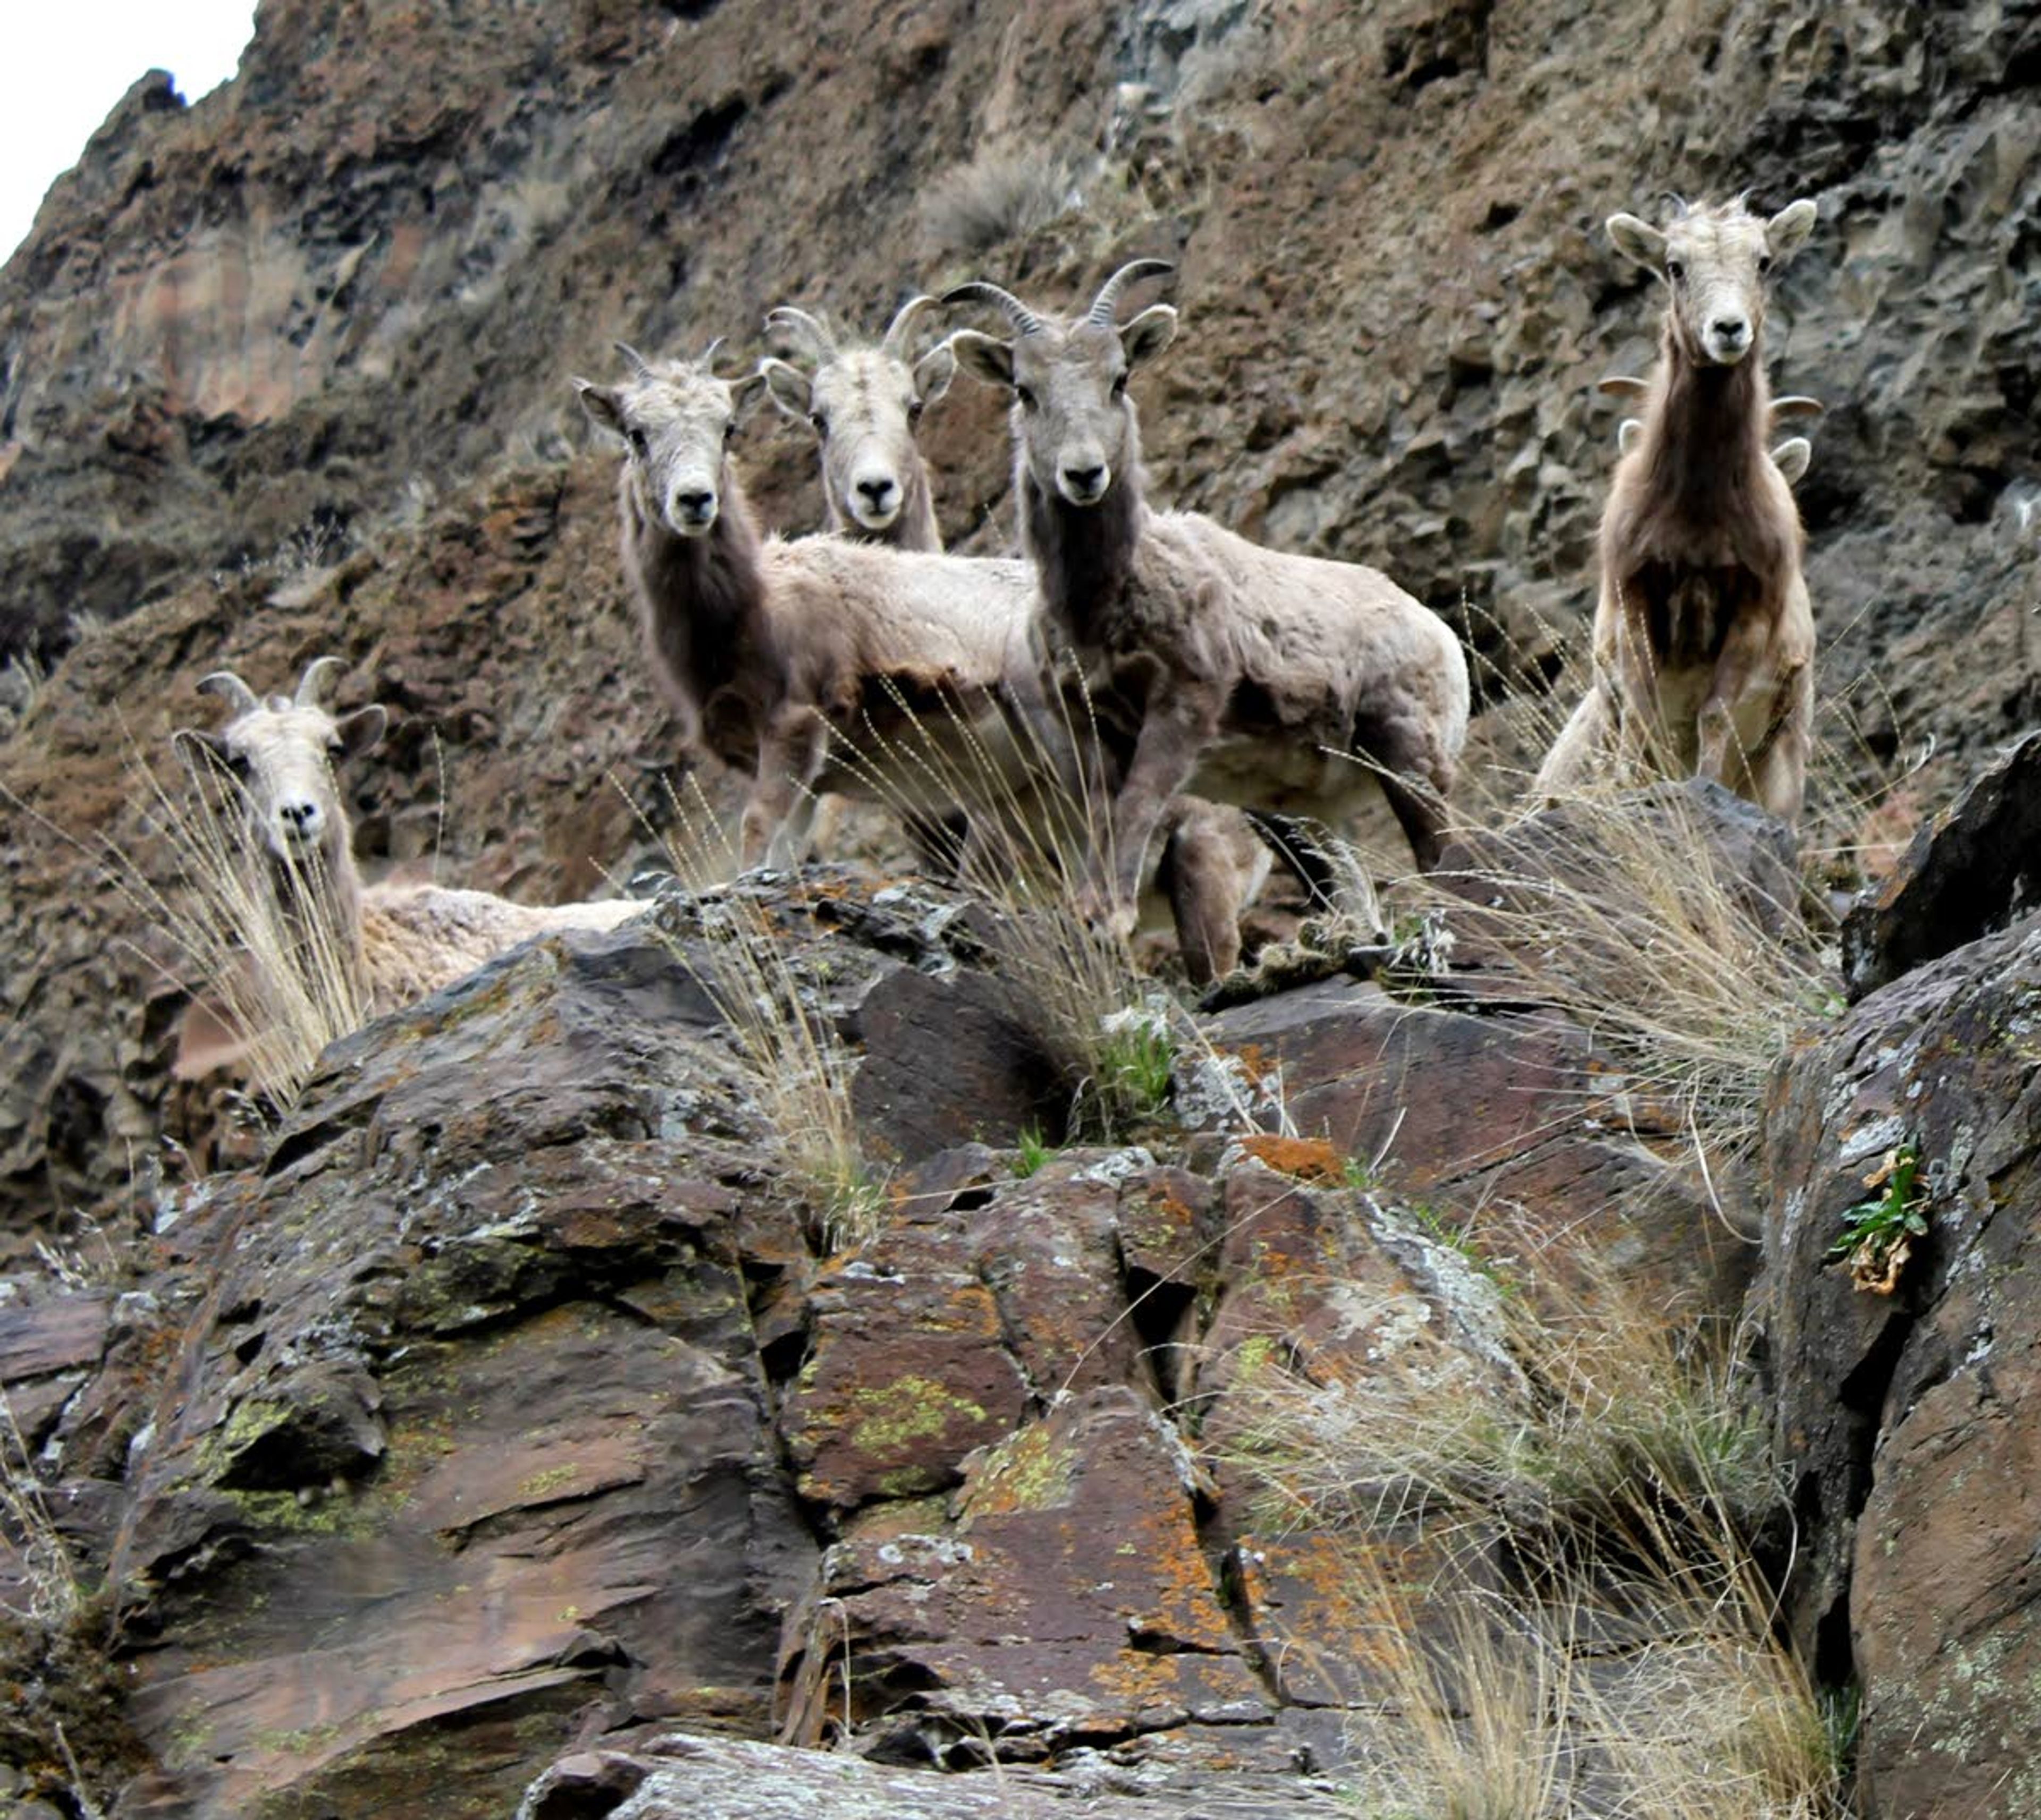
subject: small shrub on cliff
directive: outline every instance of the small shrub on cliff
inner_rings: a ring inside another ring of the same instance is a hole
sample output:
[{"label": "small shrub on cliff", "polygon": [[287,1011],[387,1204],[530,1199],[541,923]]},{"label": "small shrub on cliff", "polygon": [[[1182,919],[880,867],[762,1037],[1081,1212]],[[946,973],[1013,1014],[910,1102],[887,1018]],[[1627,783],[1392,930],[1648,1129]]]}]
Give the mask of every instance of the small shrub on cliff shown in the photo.
[{"label": "small shrub on cliff", "polygon": [[1068,161],[1032,146],[994,144],[982,147],[970,161],[952,167],[935,180],[918,204],[921,231],[929,250],[935,254],[976,254],[1026,235],[1061,217],[1077,204],[1074,170]]}]

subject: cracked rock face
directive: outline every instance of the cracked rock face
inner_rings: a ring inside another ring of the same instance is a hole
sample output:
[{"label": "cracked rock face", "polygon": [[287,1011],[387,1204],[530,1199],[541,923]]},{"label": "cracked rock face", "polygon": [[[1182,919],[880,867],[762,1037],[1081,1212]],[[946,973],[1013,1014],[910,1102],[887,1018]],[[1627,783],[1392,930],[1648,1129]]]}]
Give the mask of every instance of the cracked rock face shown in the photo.
[{"label": "cracked rock face", "polygon": [[[2041,1039],[2041,931],[2032,918],[1960,948],[1864,998],[1839,1030],[1798,1054],[1781,1075],[1767,1125],[1772,1214],[1760,1297],[1780,1452],[1792,1465],[1803,1554],[1791,1609],[1796,1630],[1828,1680],[1860,1679],[1864,1691],[1859,1751],[1871,1810],[1880,1815],[1946,1811],[2007,1818],[2035,1811],[2041,1787],[2031,1742],[2041,1724],[2041,1642],[2034,1624],[2041,1377],[2032,1337],[2041,1330],[2035,1250],[2041,1223],[2041,1120],[2037,1120],[2035,1057]],[[1917,1152],[1927,1224],[1888,1296],[1860,1292],[1835,1249],[1845,1209],[1878,1195],[1868,1181],[1899,1145]]]}]

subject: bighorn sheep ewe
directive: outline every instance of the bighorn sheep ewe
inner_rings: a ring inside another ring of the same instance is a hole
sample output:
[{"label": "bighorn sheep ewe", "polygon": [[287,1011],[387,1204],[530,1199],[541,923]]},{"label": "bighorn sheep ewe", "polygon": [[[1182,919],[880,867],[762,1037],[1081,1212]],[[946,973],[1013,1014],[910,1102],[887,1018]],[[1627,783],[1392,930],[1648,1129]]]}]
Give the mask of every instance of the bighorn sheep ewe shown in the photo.
[{"label": "bighorn sheep ewe", "polygon": [[1669,298],[1639,434],[1617,464],[1600,529],[1600,585],[1593,627],[1594,681],[1541,767],[1536,788],[1547,796],[1574,788],[1612,758],[1718,780],[1791,823],[1799,815],[1810,748],[1814,629],[1801,564],[1802,529],[1788,483],[1765,450],[1771,403],[1761,353],[1766,273],[1799,250],[1815,224],[1816,204],[1803,198],[1766,220],[1749,215],[1742,203],[1682,209],[1662,231],[1627,213],[1611,217],[1608,230],[1618,250],[1664,279]]},{"label": "bighorn sheep ewe", "polygon": [[[742,863],[786,867],[805,853],[818,795],[830,791],[879,799],[906,815],[940,822],[994,754],[1024,768],[1001,717],[1012,708],[1046,737],[1046,713],[1029,616],[1013,606],[1033,585],[1024,563],[895,550],[841,538],[761,539],[729,460],[726,444],[767,381],[761,373],[724,380],[711,370],[716,344],[700,361],[653,363],[620,343],[631,376],[616,387],[574,380],[589,418],[627,445],[619,494],[624,568],[654,669],[682,716],[690,746],[704,747],[754,780],[742,818]],[[1001,800],[1016,785],[1002,775],[989,793]]]},{"label": "bighorn sheep ewe", "polygon": [[[217,731],[180,729],[174,740],[189,758],[204,755],[231,776],[247,823],[246,862],[262,867],[300,964],[338,964],[352,1003],[365,1019],[429,994],[533,936],[562,928],[612,928],[647,907],[629,899],[541,907],[518,904],[486,892],[422,884],[363,884],[351,851],[351,829],[333,773],[337,761],[372,750],[384,733],[387,712],[374,704],[335,719],[320,700],[341,660],[322,656],[308,665],[293,696],[260,697],[233,672],[212,673],[198,688],[226,701],[233,715]],[[187,1024],[177,1070],[188,1078],[233,1059],[237,1039],[210,1010]]]},{"label": "bighorn sheep ewe", "polygon": [[1423,867],[1436,859],[1444,803],[1466,732],[1471,692],[1459,643],[1440,618],[1375,569],[1265,550],[1198,514],[1154,512],[1143,499],[1136,415],[1126,388],[1130,372],[1162,353],[1175,335],[1176,311],[1158,304],[1119,326],[1114,308],[1124,286],[1170,266],[1139,259],[1113,274],[1080,319],[1043,316],[997,285],[973,281],[948,292],[944,301],[984,300],[1003,311],[1014,332],[1008,341],[965,330],[951,338],[963,366],[1009,391],[1024,546],[1036,567],[1050,635],[1085,666],[1101,725],[1126,767],[1110,812],[1116,876],[1093,884],[1124,925],[1147,845],[1169,799],[1183,788],[1245,807],[1338,825],[1375,775]]},{"label": "bighorn sheep ewe", "polygon": [[[811,423],[817,435],[830,528],[838,533],[902,549],[940,551],[943,546],[933,506],[931,477],[915,435],[922,405],[941,395],[954,375],[955,359],[945,341],[909,364],[912,323],[933,299],[916,296],[899,308],[877,347],[845,346],[822,319],[786,305],[769,311],[765,326],[816,363],[811,374],[776,357],[761,363],[773,400],[787,416]],[[1200,987],[1233,971],[1239,962],[1239,915],[1266,885],[1272,855],[1267,844],[1237,811],[1192,797],[1177,797],[1165,812],[1155,882],[1165,899],[1188,979]],[[1033,572],[1020,565],[1020,587],[1009,587],[1011,563],[988,572],[988,595],[995,595],[1025,628],[1035,614]],[[951,826],[940,831],[916,830],[925,853],[937,859],[961,850],[961,832]]]},{"label": "bighorn sheep ewe", "polygon": [[828,528],[834,532],[862,536],[903,549],[939,551],[942,548],[927,470],[913,434],[925,406],[943,395],[953,376],[956,361],[946,341],[910,360],[913,324],[933,299],[917,295],[900,307],[876,346],[842,346],[824,321],[785,305],[769,311],[765,326],[816,362],[811,373],[775,357],[761,366],[773,403],[788,417],[811,425],[818,439]]}]

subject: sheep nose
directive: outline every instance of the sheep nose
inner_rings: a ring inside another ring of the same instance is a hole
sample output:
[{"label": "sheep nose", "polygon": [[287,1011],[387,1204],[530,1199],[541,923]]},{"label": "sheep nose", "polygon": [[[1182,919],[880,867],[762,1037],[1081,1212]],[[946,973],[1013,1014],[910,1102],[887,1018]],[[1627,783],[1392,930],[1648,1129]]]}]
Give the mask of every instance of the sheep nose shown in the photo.
[{"label": "sheep nose", "polygon": [[309,800],[280,803],[277,811],[288,835],[300,840],[311,838],[317,834],[322,818],[318,803]]},{"label": "sheep nose", "polygon": [[1749,334],[1749,327],[1747,320],[1739,317],[1718,318],[1711,325],[1712,331],[1718,340],[1726,346],[1739,346],[1747,339]]},{"label": "sheep nose", "polygon": [[863,497],[869,509],[876,512],[887,509],[895,485],[891,479],[882,477],[860,480],[856,483],[856,490]]},{"label": "sheep nose", "polygon": [[1082,467],[1066,467],[1062,470],[1062,478],[1066,494],[1075,501],[1091,501],[1104,491],[1106,469],[1102,464]]},{"label": "sheep nose", "polygon": [[712,489],[677,491],[673,496],[674,510],[681,519],[695,525],[707,525],[714,518],[716,507],[716,495]]}]

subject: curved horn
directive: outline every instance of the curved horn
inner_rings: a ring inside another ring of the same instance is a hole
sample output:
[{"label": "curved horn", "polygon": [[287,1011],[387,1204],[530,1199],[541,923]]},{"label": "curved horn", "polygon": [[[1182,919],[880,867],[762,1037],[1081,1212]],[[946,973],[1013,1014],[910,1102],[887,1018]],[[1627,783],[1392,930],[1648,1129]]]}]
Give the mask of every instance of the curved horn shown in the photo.
[{"label": "curved horn", "polygon": [[321,699],[331,680],[347,668],[345,660],[335,656],[326,655],[314,658],[307,666],[299,684],[294,699],[294,705],[300,708],[322,706]]},{"label": "curved horn", "polygon": [[897,311],[882,338],[881,349],[883,353],[905,361],[906,357],[913,322],[922,310],[934,304],[936,300],[928,294],[920,294],[910,297]]},{"label": "curved horn", "polygon": [[1774,398],[1771,402],[1771,412],[1775,418],[1783,418],[1800,416],[1818,416],[1825,414],[1825,407],[1819,399],[1803,395],[1787,395]]},{"label": "curved horn", "polygon": [[717,355],[726,338],[719,336],[711,339],[700,357],[698,364],[701,371],[712,377],[716,376],[714,372],[714,364]]},{"label": "curved horn", "polygon": [[209,673],[196,684],[197,692],[219,696],[238,714],[260,709],[262,705],[261,700],[237,674],[226,670]]},{"label": "curved horn", "polygon": [[1677,193],[1669,190],[1663,193],[1663,200],[1671,205],[1673,218],[1676,219],[1684,216],[1689,212],[1692,206],[1687,200]]},{"label": "curved horn", "polygon": [[1128,284],[1148,277],[1169,273],[1175,269],[1171,262],[1151,258],[1135,260],[1123,266],[1106,280],[1087,312],[1085,321],[1101,326],[1112,326],[1114,312],[1121,291]]},{"label": "curved horn", "polygon": [[981,301],[992,303],[1001,310],[1020,335],[1027,336],[1040,332],[1043,326],[1040,319],[1009,292],[986,280],[971,280],[943,292],[940,300],[945,305],[963,301]]},{"label": "curved horn", "polygon": [[650,362],[633,347],[621,340],[613,341],[613,345],[631,367],[637,376],[650,378],[652,372]]},{"label": "curved horn", "polygon": [[805,311],[790,306],[778,306],[769,311],[764,323],[769,334],[777,330],[801,344],[819,364],[834,359],[838,352],[834,338],[825,322]]}]

